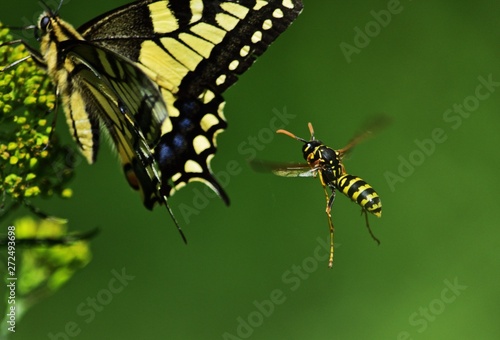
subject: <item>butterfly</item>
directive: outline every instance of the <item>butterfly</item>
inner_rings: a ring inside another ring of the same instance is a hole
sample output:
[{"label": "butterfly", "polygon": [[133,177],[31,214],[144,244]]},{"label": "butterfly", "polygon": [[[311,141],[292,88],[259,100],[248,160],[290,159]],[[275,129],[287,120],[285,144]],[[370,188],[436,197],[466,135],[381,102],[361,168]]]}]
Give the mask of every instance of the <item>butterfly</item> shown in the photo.
[{"label": "butterfly", "polygon": [[62,103],[70,131],[80,150],[89,163],[95,163],[104,131],[110,138],[119,156],[125,176],[130,186],[141,193],[145,207],[151,210],[156,203],[165,205],[185,242],[182,231],[168,203],[168,197],[190,182],[199,181],[211,188],[228,205],[229,198],[215,178],[210,165],[216,151],[216,136],[228,126],[223,113],[224,103],[222,95],[237,79],[298,16],[303,7],[300,0],[191,0],[138,0],[103,14],[76,29],[58,16],[61,5],[55,12],[47,7],[35,26],[30,26],[40,43],[39,51],[22,40],[16,42],[25,45],[33,60],[46,71],[55,86]]}]

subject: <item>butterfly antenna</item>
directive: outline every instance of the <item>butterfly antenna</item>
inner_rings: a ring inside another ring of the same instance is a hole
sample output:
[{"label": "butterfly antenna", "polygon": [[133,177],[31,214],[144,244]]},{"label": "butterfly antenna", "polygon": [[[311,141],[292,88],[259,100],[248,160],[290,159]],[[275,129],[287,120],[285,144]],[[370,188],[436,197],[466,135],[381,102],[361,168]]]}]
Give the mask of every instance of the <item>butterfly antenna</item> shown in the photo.
[{"label": "butterfly antenna", "polygon": [[[40,3],[46,12],[47,11],[52,17],[55,13],[52,10],[47,4],[44,0],[39,0]],[[61,6],[63,1],[64,0],[61,0],[60,4],[59,4],[58,9],[58,11]]]},{"label": "butterfly antenna", "polygon": [[56,13],[60,13],[59,12],[63,4],[64,0],[61,0],[58,7],[56,11]]}]

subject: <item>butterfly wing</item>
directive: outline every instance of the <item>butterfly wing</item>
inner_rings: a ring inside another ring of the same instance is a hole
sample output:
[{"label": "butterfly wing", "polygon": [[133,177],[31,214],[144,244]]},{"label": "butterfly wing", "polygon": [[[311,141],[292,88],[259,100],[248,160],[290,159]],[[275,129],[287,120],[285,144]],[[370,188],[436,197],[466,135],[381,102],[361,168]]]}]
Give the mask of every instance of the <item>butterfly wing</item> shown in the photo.
[{"label": "butterfly wing", "polygon": [[157,143],[161,135],[161,123],[166,117],[166,108],[158,87],[132,63],[125,58],[107,50],[84,41],[67,40],[60,43],[61,54],[72,64],[72,69],[68,76],[73,90],[68,96],[69,111],[74,112],[72,107],[85,109],[85,114],[81,117],[90,117],[90,121],[97,120],[104,126],[117,150],[129,184],[134,188],[141,191],[145,206],[151,209],[156,201],[166,204],[166,199],[161,192],[161,180],[151,148]]},{"label": "butterfly wing", "polygon": [[86,40],[130,59],[149,77],[161,87],[161,92],[169,115],[161,124],[162,135],[154,150],[154,156],[160,167],[163,191],[171,194],[190,181],[201,181],[213,189],[227,204],[229,200],[211,171],[210,163],[216,151],[216,135],[227,127],[223,113],[224,101],[221,94],[237,80],[237,76],[243,73],[293,21],[302,10],[302,3],[297,0],[264,1],[260,0],[208,1],[182,1],[178,0],[162,1],[141,0],[135,2],[103,15],[79,28],[79,31]]}]

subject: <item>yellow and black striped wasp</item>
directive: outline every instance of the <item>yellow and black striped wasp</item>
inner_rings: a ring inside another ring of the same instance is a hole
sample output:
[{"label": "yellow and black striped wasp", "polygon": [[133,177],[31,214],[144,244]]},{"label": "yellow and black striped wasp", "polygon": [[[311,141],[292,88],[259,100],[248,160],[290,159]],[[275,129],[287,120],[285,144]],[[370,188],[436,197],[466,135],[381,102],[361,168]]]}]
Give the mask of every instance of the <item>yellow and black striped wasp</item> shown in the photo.
[{"label": "yellow and black striped wasp", "polygon": [[[275,132],[286,135],[304,143],[302,149],[304,158],[307,162],[307,164],[285,166],[276,166],[271,169],[274,174],[285,177],[319,177],[325,193],[326,199],[326,213],[328,218],[330,234],[330,247],[329,268],[332,268],[334,255],[334,227],[331,215],[331,210],[336,194],[336,190],[340,191],[362,207],[362,212],[365,216],[366,225],[371,236],[379,245],[380,243],[371,230],[368,219],[368,212],[380,218],[382,211],[382,204],[379,196],[373,188],[361,178],[347,173],[342,162],[344,156],[356,145],[366,138],[373,132],[374,128],[379,128],[389,121],[386,117],[379,117],[371,123],[365,131],[354,138],[342,149],[335,150],[325,145],[320,141],[315,138],[312,123],[307,124],[311,135],[311,140],[308,141],[295,135],[288,131],[281,129]],[[327,186],[332,191],[331,196],[327,190]]]}]

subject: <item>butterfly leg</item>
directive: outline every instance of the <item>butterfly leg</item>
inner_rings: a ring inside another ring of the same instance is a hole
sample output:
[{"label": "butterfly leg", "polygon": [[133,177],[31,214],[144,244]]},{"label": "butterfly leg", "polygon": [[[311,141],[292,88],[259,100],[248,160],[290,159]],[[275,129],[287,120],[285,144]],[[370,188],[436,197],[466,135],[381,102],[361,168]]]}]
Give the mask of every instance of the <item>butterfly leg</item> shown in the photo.
[{"label": "butterfly leg", "polygon": [[27,42],[21,39],[17,39],[19,40],[14,40],[10,41],[0,44],[0,47],[4,46],[15,45],[23,45],[30,54],[30,55],[24,57],[20,59],[15,61],[1,69],[0,68],[0,73],[8,70],[31,58],[32,58],[35,63],[44,68],[47,66],[41,53],[34,48],[30,46]]},{"label": "butterfly leg", "polygon": [[[0,69],[0,72],[4,72],[9,70],[24,62],[29,59],[31,59],[37,64],[43,68],[46,68],[47,66],[42,55],[37,50],[32,47],[25,41],[21,39],[19,39],[0,44],[0,47],[4,46],[15,45],[23,45],[30,54],[30,55],[24,57],[13,62],[5,67]],[[42,150],[43,151],[47,150],[49,146],[55,130],[56,122],[57,118],[58,100],[56,100],[54,109],[55,113],[51,126],[51,129],[48,137],[48,141]],[[59,98],[59,94],[56,89],[56,98]],[[34,28],[32,27],[26,27],[25,29]],[[47,114],[51,113],[52,111],[51,109]]]},{"label": "butterfly leg", "polygon": [[378,245],[380,245],[380,241],[373,233],[371,229],[369,224],[368,213],[366,209],[362,208],[362,212],[361,213],[365,215],[365,219],[367,228],[372,238],[372,239],[376,241]]},{"label": "butterfly leg", "polygon": [[[47,141],[47,143],[42,150],[43,151],[47,150],[53,137],[55,131],[57,119],[58,110],[58,106],[59,100],[55,100],[55,104],[53,109],[48,111],[47,114],[49,114],[54,111],[54,115],[52,119],[51,128]],[[56,90],[55,93],[56,98],[60,98],[60,95],[58,90]]]}]

